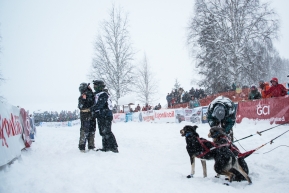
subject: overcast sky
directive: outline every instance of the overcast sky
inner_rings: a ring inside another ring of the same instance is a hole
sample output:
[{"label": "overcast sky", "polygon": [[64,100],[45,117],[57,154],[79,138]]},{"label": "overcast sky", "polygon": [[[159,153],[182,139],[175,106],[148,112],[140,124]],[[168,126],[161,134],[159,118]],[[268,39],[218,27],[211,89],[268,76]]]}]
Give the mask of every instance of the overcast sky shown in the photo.
[{"label": "overcast sky", "polygon": [[[186,29],[189,19],[193,12],[194,0],[145,0],[141,1],[129,0],[61,0],[44,0],[40,1],[34,0],[0,0],[0,34],[1,38],[0,69],[5,80],[0,86],[0,95],[4,96],[7,102],[13,105],[23,107],[31,111],[40,110],[73,110],[77,108],[79,92],[78,87],[81,82],[91,82],[87,76],[90,69],[94,50],[93,46],[99,29],[100,22],[108,18],[108,11],[114,3],[129,14],[130,33],[133,46],[138,52],[134,62],[138,63],[142,60],[145,53],[149,62],[159,81],[159,101],[164,106],[166,94],[173,88],[176,77],[186,91],[192,87],[191,80],[198,75],[193,71],[194,61],[190,59],[186,45]],[[271,5],[281,17],[280,40],[275,42],[276,47],[282,57],[288,58],[289,42],[289,21],[288,0],[274,0]]]}]

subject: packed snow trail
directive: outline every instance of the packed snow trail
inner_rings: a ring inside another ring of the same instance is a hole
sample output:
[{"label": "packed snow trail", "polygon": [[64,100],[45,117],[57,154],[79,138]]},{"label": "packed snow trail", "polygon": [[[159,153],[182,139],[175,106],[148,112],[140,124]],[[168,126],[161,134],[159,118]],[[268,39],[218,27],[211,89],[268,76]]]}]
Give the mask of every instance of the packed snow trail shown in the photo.
[{"label": "packed snow trail", "polygon": [[[247,181],[239,182],[233,182],[228,186],[223,186],[225,175],[217,180],[213,167],[215,161],[207,161],[208,177],[204,179],[200,160],[196,159],[196,173],[193,178],[187,179],[186,177],[190,172],[190,163],[186,148],[185,138],[181,137],[179,131],[189,122],[161,124],[128,122],[130,123],[118,123],[111,125],[119,146],[119,153],[92,151],[83,154],[78,150],[79,126],[54,128],[44,127],[38,127],[35,141],[30,149],[22,152],[22,156],[11,165],[0,171],[0,193],[29,193],[33,192],[50,193],[66,192],[73,193],[85,192],[90,193],[101,192],[123,193],[148,192],[156,193],[163,192],[169,193],[184,192],[205,192],[209,191],[220,192],[273,193],[288,192],[289,186],[289,168],[288,164],[289,150],[285,145],[289,146],[289,133],[284,134],[271,145],[267,145],[254,153],[246,159],[250,171],[249,175],[254,183],[249,186]],[[257,135],[234,144],[243,152],[253,149],[269,141],[289,129],[288,124],[262,134],[262,136]],[[244,119],[242,123],[234,126],[234,137],[238,139],[259,131],[272,127],[268,122],[255,122]],[[211,140],[207,136],[209,128],[209,124],[200,124],[197,131],[201,137]],[[101,138],[96,131],[95,144],[97,148],[101,148]]]}]

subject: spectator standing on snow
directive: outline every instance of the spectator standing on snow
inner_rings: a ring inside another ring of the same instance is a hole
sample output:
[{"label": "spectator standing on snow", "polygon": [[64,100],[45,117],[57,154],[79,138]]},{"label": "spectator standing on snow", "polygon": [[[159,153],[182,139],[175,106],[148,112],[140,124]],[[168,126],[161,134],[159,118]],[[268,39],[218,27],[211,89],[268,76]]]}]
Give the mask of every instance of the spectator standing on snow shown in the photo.
[{"label": "spectator standing on snow", "polygon": [[31,129],[30,134],[30,138],[34,143],[35,139],[36,129],[34,119],[35,118],[31,115],[33,114],[30,114],[29,119]]},{"label": "spectator standing on snow", "polygon": [[166,97],[167,102],[168,106],[168,109],[171,105],[172,95],[168,93]]},{"label": "spectator standing on snow", "polygon": [[283,85],[278,83],[278,79],[274,77],[275,78],[272,78],[270,82],[271,82],[272,85],[268,91],[264,91],[265,94],[267,95],[271,95],[271,97],[278,97],[287,95],[287,90]]},{"label": "spectator standing on snow", "polygon": [[80,94],[81,94],[79,98],[78,99],[78,107],[80,110],[80,118],[81,122],[80,133],[79,146],[79,150],[83,152],[85,151],[86,143],[87,141],[88,143],[88,149],[93,149],[95,148],[94,144],[94,140],[96,127],[96,122],[93,118],[90,111],[90,107],[94,104],[94,95],[92,90],[89,85],[90,84],[85,83],[81,83],[79,87]]},{"label": "spectator standing on snow", "polygon": [[113,108],[111,99],[108,93],[104,91],[105,83],[101,80],[95,80],[93,81],[95,93],[95,100],[94,104],[90,109],[94,118],[97,118],[97,121],[100,135],[102,136],[102,148],[97,150],[99,150],[104,152],[111,151],[115,153],[118,153],[118,146],[114,135],[111,130],[112,123],[113,117],[112,112],[112,108]]},{"label": "spectator standing on snow", "polygon": [[191,96],[191,100],[189,102],[189,108],[192,109],[196,107],[199,107],[200,105],[199,101],[198,100],[198,99],[193,96]]},{"label": "spectator standing on snow", "polygon": [[160,103],[158,103],[157,108],[159,111],[161,108],[161,107]]},{"label": "spectator standing on snow", "polygon": [[140,105],[138,104],[136,108],[136,112],[139,112],[141,109]]},{"label": "spectator standing on snow", "polygon": [[250,89],[250,92],[248,98],[249,100],[260,99],[262,98],[261,93],[258,91],[256,86],[254,85],[252,85]]}]

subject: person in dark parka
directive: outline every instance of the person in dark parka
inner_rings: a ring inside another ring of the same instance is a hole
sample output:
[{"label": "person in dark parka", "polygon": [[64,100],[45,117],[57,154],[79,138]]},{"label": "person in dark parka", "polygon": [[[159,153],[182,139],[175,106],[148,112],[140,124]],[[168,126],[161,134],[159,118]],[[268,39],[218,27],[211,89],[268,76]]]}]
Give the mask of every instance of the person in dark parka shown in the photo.
[{"label": "person in dark parka", "polygon": [[207,114],[207,119],[210,126],[210,127],[217,126],[221,127],[224,129],[225,133],[229,135],[231,141],[233,141],[233,127],[235,123],[235,117],[236,111],[234,103],[228,98],[223,96],[219,96],[210,103],[208,107]]},{"label": "person in dark parka", "polygon": [[81,95],[78,99],[78,107],[80,110],[80,117],[81,123],[80,134],[79,145],[79,149],[84,152],[85,150],[86,143],[88,140],[88,149],[95,149],[94,142],[96,126],[96,120],[92,118],[92,115],[90,111],[90,107],[94,104],[94,94],[92,90],[89,85],[90,84],[85,83],[81,83],[79,87],[79,90]]},{"label": "person in dark parka", "polygon": [[94,118],[97,118],[98,127],[99,129],[99,133],[102,137],[102,148],[97,150],[106,152],[111,151],[115,153],[118,153],[118,145],[115,137],[111,130],[111,128],[113,117],[112,111],[113,107],[111,102],[110,95],[106,92],[104,90],[105,85],[103,81],[99,80],[95,80],[93,81],[95,93],[95,100],[94,104],[90,109]]}]

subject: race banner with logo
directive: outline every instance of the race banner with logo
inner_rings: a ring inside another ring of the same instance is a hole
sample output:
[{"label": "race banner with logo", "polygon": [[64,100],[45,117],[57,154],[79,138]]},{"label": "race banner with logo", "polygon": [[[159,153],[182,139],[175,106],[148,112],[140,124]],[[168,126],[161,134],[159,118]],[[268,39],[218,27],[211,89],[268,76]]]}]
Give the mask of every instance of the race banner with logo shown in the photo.
[{"label": "race banner with logo", "polygon": [[176,116],[175,111],[174,109],[164,109],[162,110],[155,110],[154,113],[154,122],[175,122],[175,114]]},{"label": "race banner with logo", "polygon": [[144,111],[140,112],[142,113],[142,120],[146,122],[154,122],[155,118],[154,115],[154,111],[152,110],[148,110],[150,111]]},{"label": "race banner with logo", "polygon": [[126,115],[124,114],[126,113],[116,113],[114,114],[113,115],[113,122],[117,123],[118,122],[125,122]]},{"label": "race banner with logo", "polygon": [[183,109],[184,113],[185,120],[184,121],[190,122],[194,124],[199,124],[201,123],[202,107],[196,107],[192,109]]},{"label": "race banner with logo", "polygon": [[245,118],[253,119],[258,120],[270,120],[271,125],[272,124],[274,123],[279,124],[285,123],[289,121],[289,97],[288,95],[284,97],[272,98],[262,99],[249,102],[239,102],[237,112],[236,121],[237,123],[241,123],[242,119]]},{"label": "race banner with logo", "polygon": [[0,166],[2,166],[10,162],[15,158],[21,155],[21,150],[26,147],[25,146],[23,142],[22,135],[23,131],[19,116],[20,114],[20,109],[17,107],[7,104],[0,103]]}]

